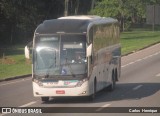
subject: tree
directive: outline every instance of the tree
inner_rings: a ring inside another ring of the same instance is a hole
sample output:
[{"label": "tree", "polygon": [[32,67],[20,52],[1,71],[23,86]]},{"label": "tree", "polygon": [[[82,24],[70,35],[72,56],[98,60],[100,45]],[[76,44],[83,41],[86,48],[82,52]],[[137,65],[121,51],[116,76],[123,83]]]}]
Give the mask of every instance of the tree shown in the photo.
[{"label": "tree", "polygon": [[118,19],[121,25],[123,31],[124,29],[124,24],[125,18],[128,18],[128,10],[127,10],[125,5],[127,0],[123,1],[125,0],[103,0],[99,2],[97,2],[96,6],[91,12],[91,14],[95,14],[103,17],[113,17]]},{"label": "tree", "polygon": [[[37,26],[45,20],[52,19],[54,19],[58,17],[64,16],[64,8],[65,6],[64,1],[66,0],[0,0],[0,28],[1,26],[0,33],[0,40],[1,38],[0,44],[3,43],[1,44],[27,43],[27,42],[32,40],[33,34]],[[83,14],[83,15],[87,14],[90,9],[91,5],[91,1],[86,2],[86,0],[69,0],[69,10],[68,8],[69,15],[78,15]]]},{"label": "tree", "polygon": [[91,2],[93,1],[90,0],[86,2],[86,0],[69,0],[68,7],[69,11],[68,9],[68,15],[81,15],[81,14],[85,15],[89,12],[91,7]]},{"label": "tree", "polygon": [[158,0],[99,0],[96,5],[96,6],[91,12],[91,14],[94,14],[106,17],[113,17],[118,19],[121,25],[121,29],[123,30],[128,29],[131,23],[141,23],[142,19],[146,17],[146,5],[149,4],[160,4],[160,1]]},{"label": "tree", "polygon": [[60,16],[63,16],[63,0],[20,0],[1,0],[0,3],[0,11],[1,9],[0,16],[0,24],[1,28],[0,33],[1,39],[3,44],[26,42],[27,41],[31,41],[35,29],[37,25],[43,22],[43,20],[54,18],[56,18]]}]

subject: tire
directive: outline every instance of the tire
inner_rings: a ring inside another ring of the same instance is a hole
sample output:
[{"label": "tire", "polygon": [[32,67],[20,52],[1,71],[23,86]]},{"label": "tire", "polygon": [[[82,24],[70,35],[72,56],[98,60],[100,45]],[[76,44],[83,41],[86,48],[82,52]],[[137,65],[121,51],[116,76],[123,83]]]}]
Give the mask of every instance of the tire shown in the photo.
[{"label": "tire", "polygon": [[116,76],[114,72],[112,72],[112,81],[108,88],[109,91],[113,91],[115,89],[116,81],[116,77],[114,76]]},{"label": "tire", "polygon": [[97,83],[95,78],[94,83],[94,90],[93,94],[88,97],[89,102],[90,101],[94,101],[94,100],[96,97],[96,93]]},{"label": "tire", "polygon": [[49,101],[49,97],[41,97],[42,102],[48,102]]}]

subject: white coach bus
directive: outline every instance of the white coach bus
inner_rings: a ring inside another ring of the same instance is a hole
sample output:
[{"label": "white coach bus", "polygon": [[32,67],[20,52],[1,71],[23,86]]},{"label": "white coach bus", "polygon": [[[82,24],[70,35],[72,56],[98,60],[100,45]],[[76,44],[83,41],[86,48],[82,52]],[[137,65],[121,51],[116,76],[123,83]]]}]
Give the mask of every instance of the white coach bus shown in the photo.
[{"label": "white coach bus", "polygon": [[[62,17],[57,19],[50,20],[46,20],[36,28],[33,40],[33,48],[32,61],[33,67],[32,73],[33,93],[35,97],[41,97],[42,101],[48,101],[50,97],[60,97],[87,96],[91,99],[94,99],[97,92],[107,87],[112,91],[115,87],[116,82],[120,76],[121,54],[120,39],[119,25],[118,21],[112,18],[108,18],[96,16],[70,16],[66,17]],[[25,56],[29,58],[27,52],[26,52]],[[28,51],[27,46],[24,50]]]}]

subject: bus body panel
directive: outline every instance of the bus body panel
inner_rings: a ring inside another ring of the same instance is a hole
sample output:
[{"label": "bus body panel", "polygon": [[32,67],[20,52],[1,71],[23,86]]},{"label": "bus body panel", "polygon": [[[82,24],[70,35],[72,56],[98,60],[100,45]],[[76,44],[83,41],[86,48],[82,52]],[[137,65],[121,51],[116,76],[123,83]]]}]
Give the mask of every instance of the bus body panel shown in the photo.
[{"label": "bus body panel", "polygon": [[[110,57],[109,59],[109,60],[106,61],[98,60],[97,64],[94,66],[93,67],[91,75],[90,79],[91,77],[90,83],[94,83],[94,79],[96,78],[97,82],[97,92],[107,87],[111,84],[112,80],[112,71],[113,69],[117,69],[117,73],[119,74],[120,73],[119,69],[120,61],[121,60],[120,56],[117,57],[116,55],[116,59],[112,58],[115,57],[113,55],[111,59]],[[111,56],[109,54],[112,54],[114,52],[121,52],[119,51],[120,45],[118,44],[116,45],[115,45],[102,49],[100,53],[98,54],[107,54],[106,57],[108,54],[108,58],[109,57]],[[89,94],[93,94],[93,90],[92,93]],[[114,62],[111,61],[115,60],[114,61]],[[119,78],[118,75],[117,77]],[[91,87],[93,87],[92,85]]]}]

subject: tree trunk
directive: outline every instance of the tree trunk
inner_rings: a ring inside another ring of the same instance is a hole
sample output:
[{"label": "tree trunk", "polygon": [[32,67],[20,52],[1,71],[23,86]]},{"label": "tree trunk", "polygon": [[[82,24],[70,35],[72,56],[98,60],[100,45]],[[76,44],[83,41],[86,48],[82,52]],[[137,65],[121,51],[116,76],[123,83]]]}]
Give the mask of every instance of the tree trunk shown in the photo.
[{"label": "tree trunk", "polygon": [[64,16],[68,16],[68,4],[69,0],[65,0],[65,7]]},{"label": "tree trunk", "polygon": [[76,4],[75,11],[75,15],[79,14],[78,13],[79,7],[79,0],[76,0]]},{"label": "tree trunk", "polygon": [[91,9],[93,9],[95,4],[95,1],[97,0],[92,0],[91,7]]},{"label": "tree trunk", "polygon": [[11,31],[10,36],[11,34],[10,39],[10,44],[14,43],[13,42],[13,25],[11,25]]}]

